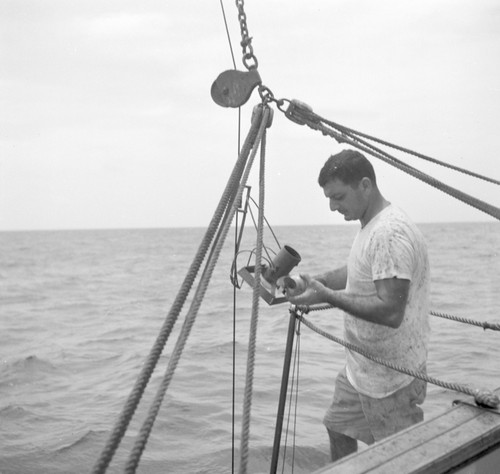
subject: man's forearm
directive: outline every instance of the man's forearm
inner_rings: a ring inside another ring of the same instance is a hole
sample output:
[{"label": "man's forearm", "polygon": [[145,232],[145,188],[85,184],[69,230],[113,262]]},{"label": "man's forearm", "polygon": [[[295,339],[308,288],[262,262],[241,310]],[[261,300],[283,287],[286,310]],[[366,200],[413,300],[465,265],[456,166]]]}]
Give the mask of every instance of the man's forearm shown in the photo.
[{"label": "man's forearm", "polygon": [[326,272],[322,274],[317,275],[312,277],[322,283],[326,287],[333,290],[342,290],[346,288],[347,278],[347,268],[348,267],[344,266],[331,271]]},{"label": "man's forearm", "polygon": [[345,291],[331,290],[327,290],[325,297],[326,302],[356,317],[366,321],[391,327],[398,327],[400,323],[399,318],[393,307],[379,299],[378,296],[365,296],[346,293]]}]

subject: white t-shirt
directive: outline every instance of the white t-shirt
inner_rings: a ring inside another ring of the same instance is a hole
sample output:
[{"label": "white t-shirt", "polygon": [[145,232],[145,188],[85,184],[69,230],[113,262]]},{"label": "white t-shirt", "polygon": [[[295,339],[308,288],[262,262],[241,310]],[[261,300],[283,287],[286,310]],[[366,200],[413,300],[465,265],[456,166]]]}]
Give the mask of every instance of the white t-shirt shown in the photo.
[{"label": "white t-shirt", "polygon": [[[399,328],[394,328],[365,321],[345,313],[345,337],[347,341],[382,359],[413,370],[421,370],[425,366],[430,329],[428,320],[429,306],[429,288],[430,272],[426,244],[420,231],[399,208],[389,205],[373,218],[358,233],[352,246],[347,265],[348,271],[346,292],[361,295],[377,295],[374,281],[393,277],[410,280],[408,300],[403,320]],[[374,398],[382,398],[411,383],[412,377],[376,363],[355,352],[346,349],[346,370],[349,381],[359,392]]]}]

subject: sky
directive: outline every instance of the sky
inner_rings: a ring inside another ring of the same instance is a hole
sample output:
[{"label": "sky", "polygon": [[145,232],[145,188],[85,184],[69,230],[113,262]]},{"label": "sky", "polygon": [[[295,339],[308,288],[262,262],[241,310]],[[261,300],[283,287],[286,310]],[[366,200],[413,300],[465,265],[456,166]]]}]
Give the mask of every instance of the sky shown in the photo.
[{"label": "sky", "polygon": [[[256,91],[242,108],[240,129],[237,109],[219,107],[210,97],[210,87],[220,73],[233,67],[230,47],[224,24],[220,0],[142,1],[1,0],[0,11],[0,230],[176,227],[207,226],[237,157],[239,132],[243,141],[249,128],[253,108],[261,101]],[[481,174],[500,179],[497,139],[500,120],[500,5],[497,0],[312,0],[248,0],[244,3],[248,27],[262,80],[276,98],[298,99],[325,118]],[[331,213],[316,178],[327,157],[347,147],[317,132],[291,122],[275,108],[273,123],[268,132],[266,152],[266,216],[271,225],[341,224],[343,216]],[[490,217],[373,158],[383,197],[402,207],[416,222],[493,221]],[[500,207],[500,187],[397,153],[398,157],[461,190]],[[224,4],[237,69],[244,71],[236,3],[226,0]],[[250,177],[253,198],[257,199],[258,167]]]}]

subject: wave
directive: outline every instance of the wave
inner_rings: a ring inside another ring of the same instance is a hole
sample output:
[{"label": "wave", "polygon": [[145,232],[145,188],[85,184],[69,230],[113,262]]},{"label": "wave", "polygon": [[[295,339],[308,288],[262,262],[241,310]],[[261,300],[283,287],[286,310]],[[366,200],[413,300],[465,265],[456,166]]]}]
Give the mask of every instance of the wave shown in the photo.
[{"label": "wave", "polygon": [[11,420],[18,420],[35,415],[33,413],[19,406],[15,405],[8,405],[0,409],[0,419],[4,422]]},{"label": "wave", "polygon": [[12,368],[20,369],[28,371],[39,371],[52,372],[57,370],[55,366],[51,363],[45,360],[39,358],[35,355],[30,355],[24,358],[15,360],[11,365]]},{"label": "wave", "polygon": [[0,386],[10,385],[28,382],[48,374],[50,375],[58,373],[59,369],[47,360],[41,359],[34,355],[31,355],[26,357],[5,362],[0,368]]},{"label": "wave", "polygon": [[[200,455],[187,459],[167,460],[151,462],[146,461],[141,463],[141,467],[147,472],[189,472],[193,474],[200,474],[210,472],[216,472],[220,474],[228,474],[232,472],[233,459],[237,471],[241,460],[238,448],[233,452],[230,447],[226,449]],[[291,468],[297,474],[309,473],[325,466],[330,462],[330,458],[327,445],[323,449],[309,446],[289,446],[285,449],[281,447],[278,462],[277,471],[292,472]],[[250,448],[247,463],[248,473],[262,473],[269,472],[273,456],[273,448],[266,446]]]},{"label": "wave", "polygon": [[89,430],[83,434],[72,441],[66,443],[55,450],[52,454],[54,456],[65,453],[71,450],[80,450],[84,448],[90,444],[92,445],[97,444],[104,444],[104,440],[105,440],[109,432],[103,430],[97,431]]}]

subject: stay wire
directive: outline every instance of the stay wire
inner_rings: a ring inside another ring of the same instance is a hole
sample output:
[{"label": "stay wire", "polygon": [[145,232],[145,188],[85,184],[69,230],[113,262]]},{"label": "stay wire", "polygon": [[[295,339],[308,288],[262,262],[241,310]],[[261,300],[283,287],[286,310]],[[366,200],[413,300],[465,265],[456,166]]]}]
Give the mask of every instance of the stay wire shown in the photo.
[{"label": "stay wire", "polygon": [[[232,420],[231,427],[232,438],[231,447],[231,472],[234,474],[235,470],[235,397],[236,363],[235,365],[236,355],[236,309],[237,299],[236,286],[233,284],[233,303],[232,326],[232,398],[231,411],[232,415],[231,420]],[[238,232],[239,222],[238,213],[236,213],[235,227],[234,258],[236,258],[238,251]]]},{"label": "stay wire", "polygon": [[223,0],[220,0],[220,4],[224,22],[226,32],[228,41],[234,69],[236,69],[236,63],[230,35],[226,16],[224,7]]},{"label": "stay wire", "polygon": [[[284,473],[286,462],[286,454],[288,443],[288,437],[292,407],[294,407],[293,432],[292,459],[291,461],[292,473],[293,474],[294,470],[295,451],[296,443],[296,429],[299,387],[300,353],[300,335],[301,337],[300,329],[301,321],[298,317],[296,320],[296,336],[297,334],[295,345],[294,359],[292,371],[292,379],[290,389],[289,406],[288,410],[287,423],[284,446],[282,468],[282,474]],[[293,395],[295,392],[295,404],[293,404]]]},{"label": "stay wire", "polygon": [[[235,473],[235,401],[236,395],[235,391],[236,379],[236,313],[237,299],[236,286],[233,284],[233,304],[232,327],[232,452],[232,465],[231,473]],[[220,0],[220,4],[231,56],[234,69],[236,70],[236,64],[234,52],[228,26],[223,0]],[[241,143],[241,107],[238,107],[238,119],[237,142],[237,153],[239,156]],[[238,232],[239,226],[238,213],[236,213],[234,256],[235,260],[239,251],[238,246]]]}]

